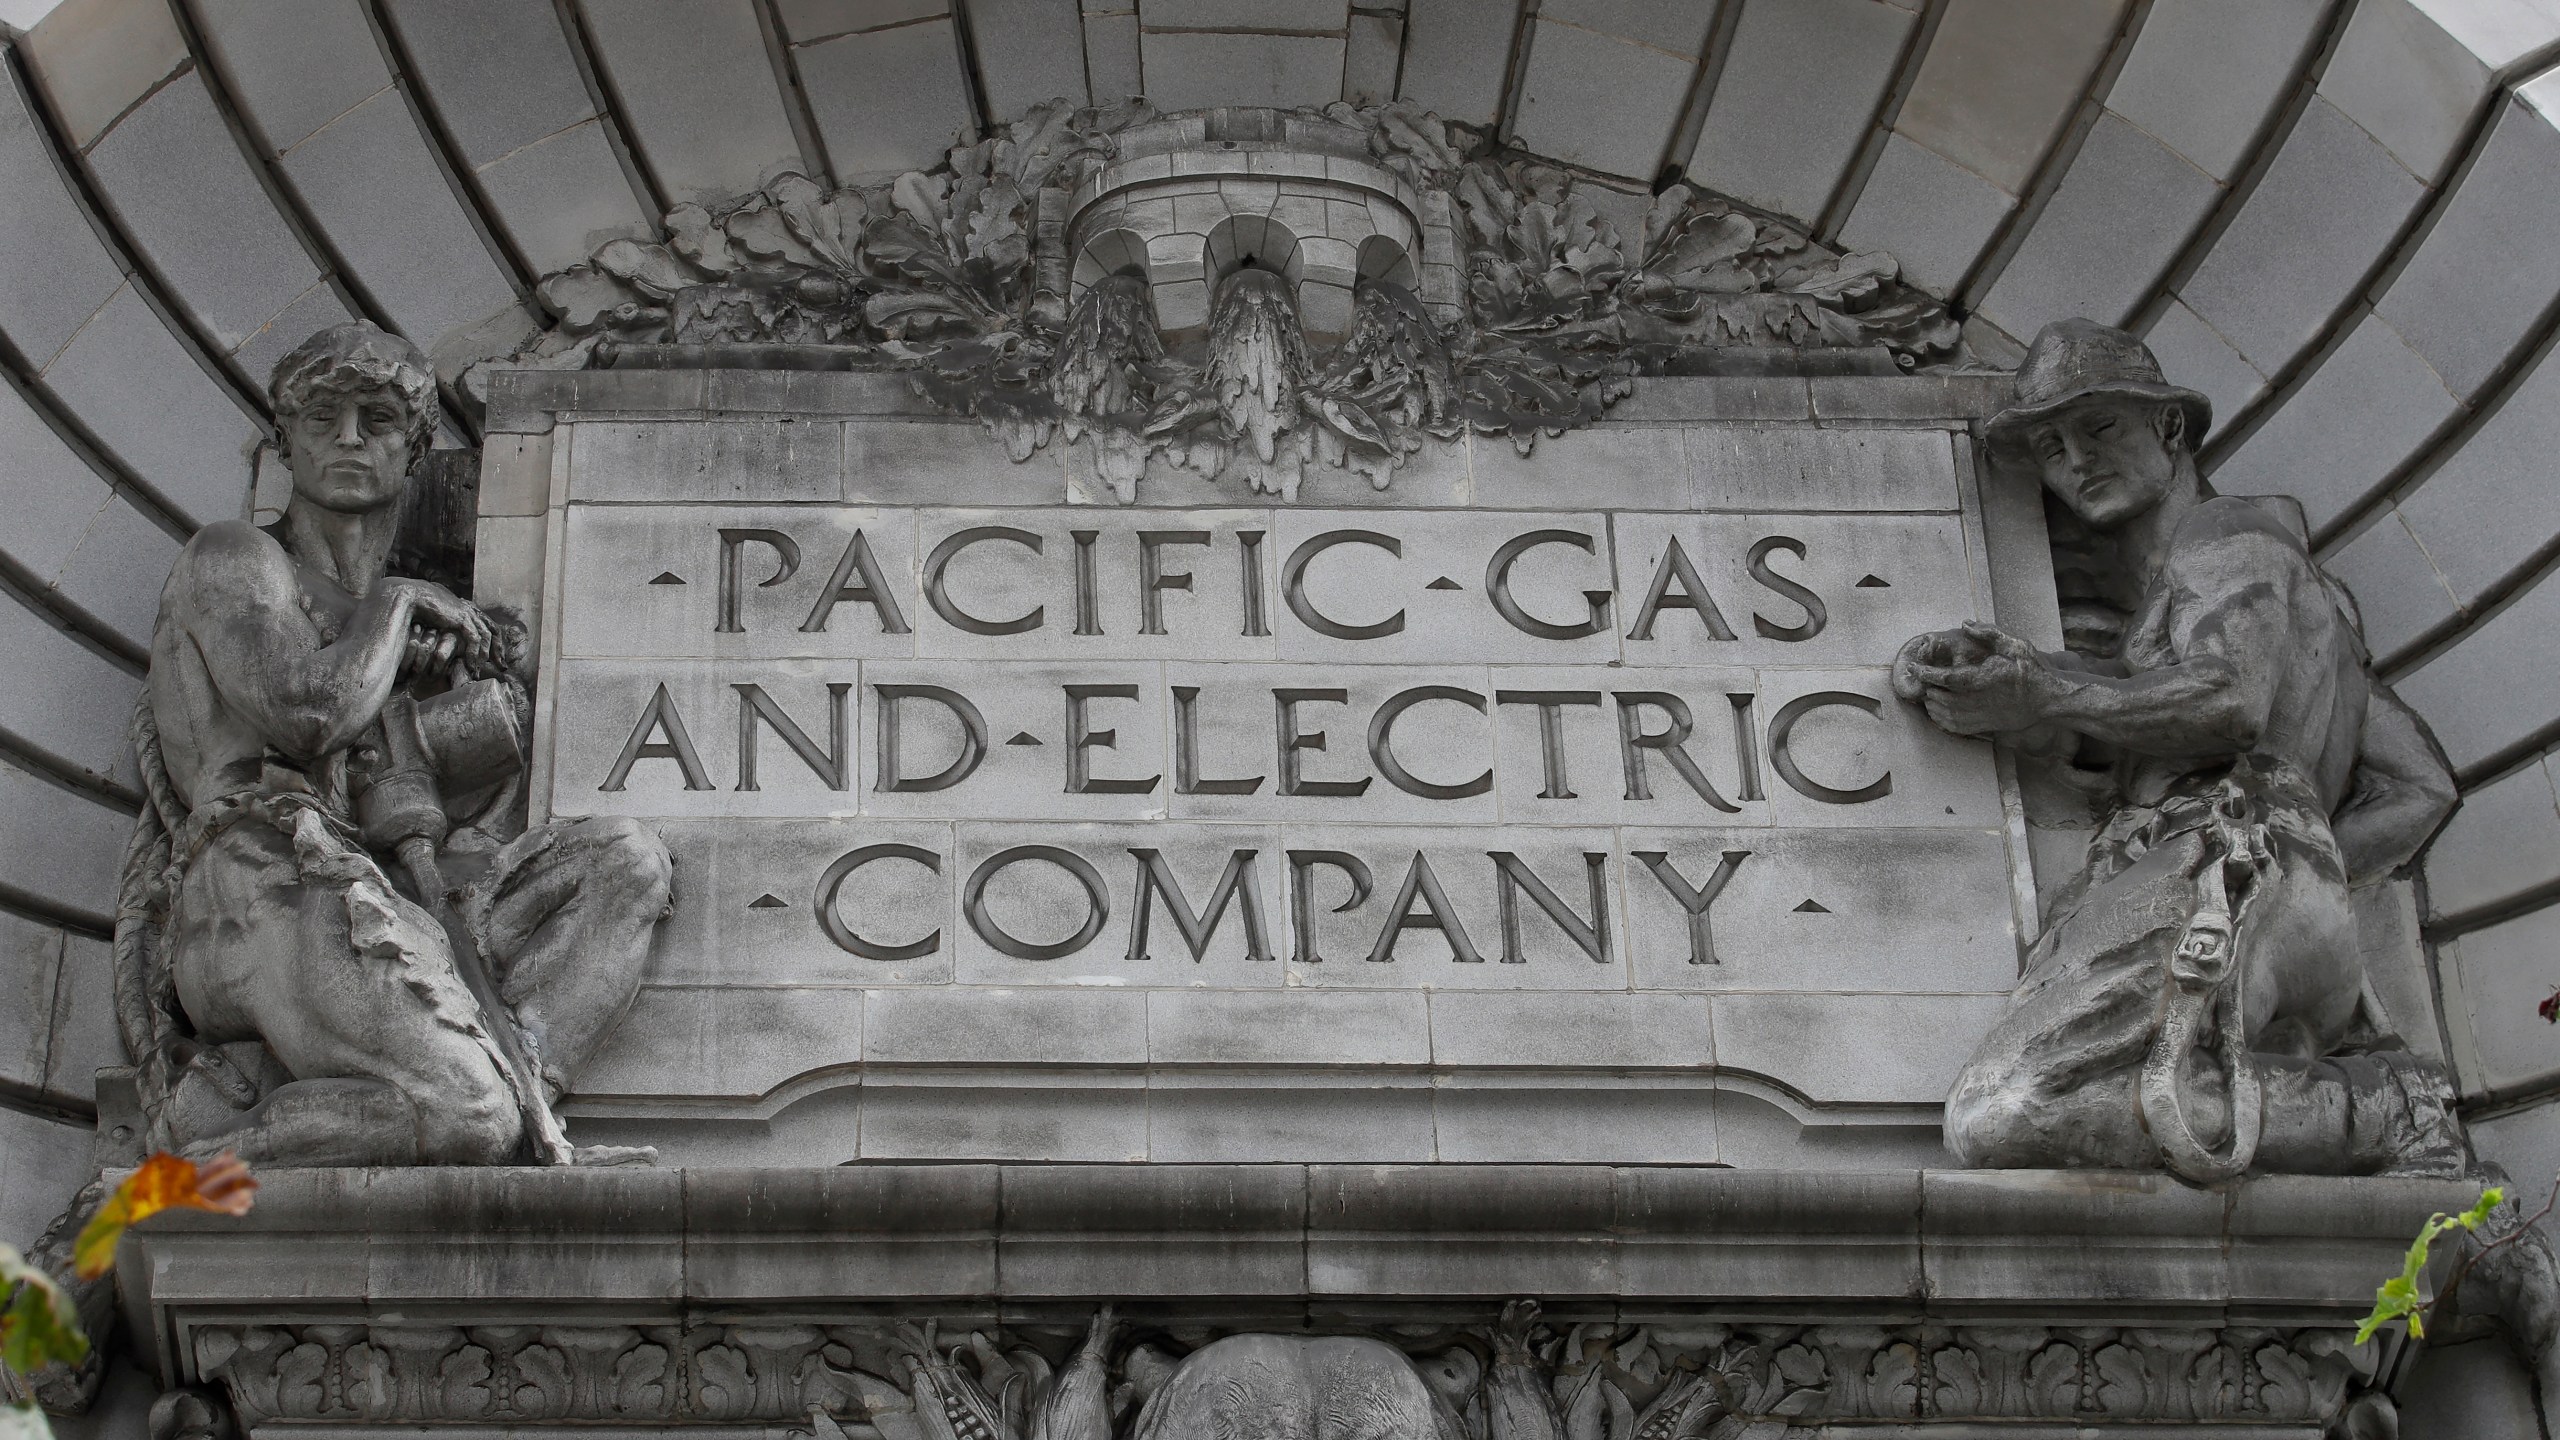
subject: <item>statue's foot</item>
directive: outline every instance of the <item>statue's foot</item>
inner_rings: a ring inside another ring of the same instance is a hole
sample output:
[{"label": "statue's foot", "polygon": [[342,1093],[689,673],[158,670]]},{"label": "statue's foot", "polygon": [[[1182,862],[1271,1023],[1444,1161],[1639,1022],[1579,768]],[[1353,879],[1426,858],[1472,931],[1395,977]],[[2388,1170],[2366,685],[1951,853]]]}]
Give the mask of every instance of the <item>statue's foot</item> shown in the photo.
[{"label": "statue's foot", "polygon": [[2403,1062],[2389,1064],[2391,1114],[2382,1129],[2389,1156],[2380,1173],[2389,1175],[2464,1179],[2476,1172],[2477,1165],[2455,1107],[2456,1095],[2448,1077],[2437,1067],[2405,1057],[2393,1057]]},{"label": "statue's foot", "polygon": [[650,1146],[629,1146],[597,1145],[574,1147],[572,1163],[578,1167],[630,1166],[654,1166],[658,1159],[657,1149]]}]

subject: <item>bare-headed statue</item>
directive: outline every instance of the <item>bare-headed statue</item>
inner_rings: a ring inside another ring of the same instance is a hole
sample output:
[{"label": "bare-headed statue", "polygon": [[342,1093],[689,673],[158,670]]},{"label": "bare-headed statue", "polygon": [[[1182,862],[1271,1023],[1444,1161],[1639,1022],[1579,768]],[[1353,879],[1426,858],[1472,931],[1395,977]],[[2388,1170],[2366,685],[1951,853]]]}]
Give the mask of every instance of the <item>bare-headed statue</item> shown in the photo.
[{"label": "bare-headed statue", "polygon": [[155,1143],[192,1153],[234,1149],[249,1161],[288,1165],[484,1164],[572,1158],[552,1107],[627,1010],[669,895],[670,861],[657,837],[628,820],[586,819],[518,833],[525,695],[522,629],[427,580],[386,575],[404,505],[439,419],[435,373],[413,344],[360,322],[320,331],[278,362],[270,388],[293,493],[277,526],[216,522],[184,546],[162,597],[136,739],[151,797],[128,861],[118,935],[118,1011]]},{"label": "bare-headed statue", "polygon": [[2440,754],[2416,717],[2372,675],[2356,624],[2293,530],[2265,506],[2207,491],[2192,455],[2211,413],[2203,395],[2165,383],[2153,355],[2130,334],[2080,319],[2046,326],[2020,367],[2014,400],[1985,427],[1994,451],[2035,466],[2058,503],[2112,547],[2138,599],[2116,656],[2046,653],[1984,625],[1914,638],[1896,662],[1896,690],[1950,734],[2003,738],[2030,752],[2112,765],[2114,795],[2080,874],[2059,898],[2006,1013],[1964,1068],[1947,1103],[1947,1143],[1972,1165],[2167,1168],[2202,1183],[2258,1169],[2302,1173],[2458,1173],[2469,1161],[2442,1071],[2399,1048],[2373,1019],[2348,887],[2407,864],[2452,807],[2455,792]]}]

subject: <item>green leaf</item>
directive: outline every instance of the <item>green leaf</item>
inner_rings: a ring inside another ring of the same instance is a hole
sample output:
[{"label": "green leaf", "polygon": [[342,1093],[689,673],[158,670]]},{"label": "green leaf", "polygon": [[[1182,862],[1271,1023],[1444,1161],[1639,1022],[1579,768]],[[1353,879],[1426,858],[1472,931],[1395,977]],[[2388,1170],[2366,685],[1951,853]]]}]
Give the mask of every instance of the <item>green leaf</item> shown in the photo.
[{"label": "green leaf", "polygon": [[2394,1320],[2405,1320],[2414,1338],[2425,1338],[2424,1311],[2432,1301],[2421,1297],[2420,1289],[2434,1239],[2456,1228],[2476,1234],[2506,1198],[2500,1187],[2489,1187],[2474,1206],[2458,1215],[2435,1214],[2422,1227],[2405,1254],[2403,1270],[2378,1288],[2374,1307],[2359,1324],[2355,1342],[2362,1345]]},{"label": "green leaf", "polygon": [[50,1363],[77,1364],[90,1349],[69,1297],[45,1274],[27,1263],[16,1250],[0,1244],[0,1287],[5,1287],[6,1305],[0,1307],[0,1363],[21,1374],[30,1374]]}]

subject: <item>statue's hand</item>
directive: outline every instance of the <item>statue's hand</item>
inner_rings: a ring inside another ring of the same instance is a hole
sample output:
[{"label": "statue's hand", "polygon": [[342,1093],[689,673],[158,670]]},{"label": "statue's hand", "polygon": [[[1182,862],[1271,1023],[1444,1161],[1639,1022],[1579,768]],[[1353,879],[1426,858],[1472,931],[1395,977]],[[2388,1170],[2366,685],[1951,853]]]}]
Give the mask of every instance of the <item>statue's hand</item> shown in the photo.
[{"label": "statue's hand", "polygon": [[1894,682],[1897,694],[1919,703],[1934,724],[1950,733],[1969,736],[2006,735],[2033,729],[2043,721],[2049,666],[2030,645],[1991,626],[1970,621],[1959,630],[1923,636],[1906,645],[1895,663]]},{"label": "statue's hand", "polygon": [[404,590],[411,600],[412,634],[404,664],[418,671],[442,669],[458,655],[475,672],[485,671],[496,663],[497,639],[488,617],[476,606],[431,581],[397,577],[384,582]]},{"label": "statue's hand", "polygon": [[1922,672],[1936,673],[1950,667],[1974,663],[1992,654],[1992,646],[1982,637],[1999,633],[1984,627],[1969,625],[1962,628],[1923,633],[1904,643],[1894,663],[1890,677],[1897,697],[1911,704],[1924,703],[1926,683]]}]

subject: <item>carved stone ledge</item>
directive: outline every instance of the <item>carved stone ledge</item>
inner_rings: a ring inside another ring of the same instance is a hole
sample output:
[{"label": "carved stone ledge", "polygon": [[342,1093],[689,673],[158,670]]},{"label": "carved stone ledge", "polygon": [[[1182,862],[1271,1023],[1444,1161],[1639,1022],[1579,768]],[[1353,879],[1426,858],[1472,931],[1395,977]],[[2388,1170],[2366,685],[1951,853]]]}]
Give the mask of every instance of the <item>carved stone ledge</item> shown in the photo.
[{"label": "carved stone ledge", "polygon": [[[1697,1440],[1819,1435],[1833,1422],[1895,1423],[1943,1437],[1975,1421],[2059,1423],[2185,1422],[2213,1435],[2316,1436],[2374,1370],[2374,1350],[2351,1345],[2351,1324],[2421,1218],[2469,1198],[2462,1185],[2424,1181],[2268,1179],[2209,1194],[2154,1176],[2041,1172],[1772,1172],[1594,1167],[1108,1166],[943,1165],[800,1170],[278,1171],[244,1223],[172,1216],[128,1242],[122,1284],[169,1380],[225,1387],[255,1434],[354,1435],[399,1422],[424,1435],[547,1434],[600,1424],[726,1427],[705,1433],[834,1436],[810,1417],[883,1440],[972,1440],[969,1428],[918,1427],[908,1355],[941,1354],[940,1396],[1002,1391],[1001,1356],[1035,1350],[1059,1366],[1098,1305],[1114,1304],[1134,1346],[1179,1356],[1220,1335],[1371,1335],[1404,1353],[1427,1379],[1507,1353],[1536,1354],[1546,1386],[1594,1340],[1630,1413]],[[1679,1427],[1680,1384],[1760,1428]],[[1505,1347],[1504,1301],[1539,1296],[1542,1327]]]}]

